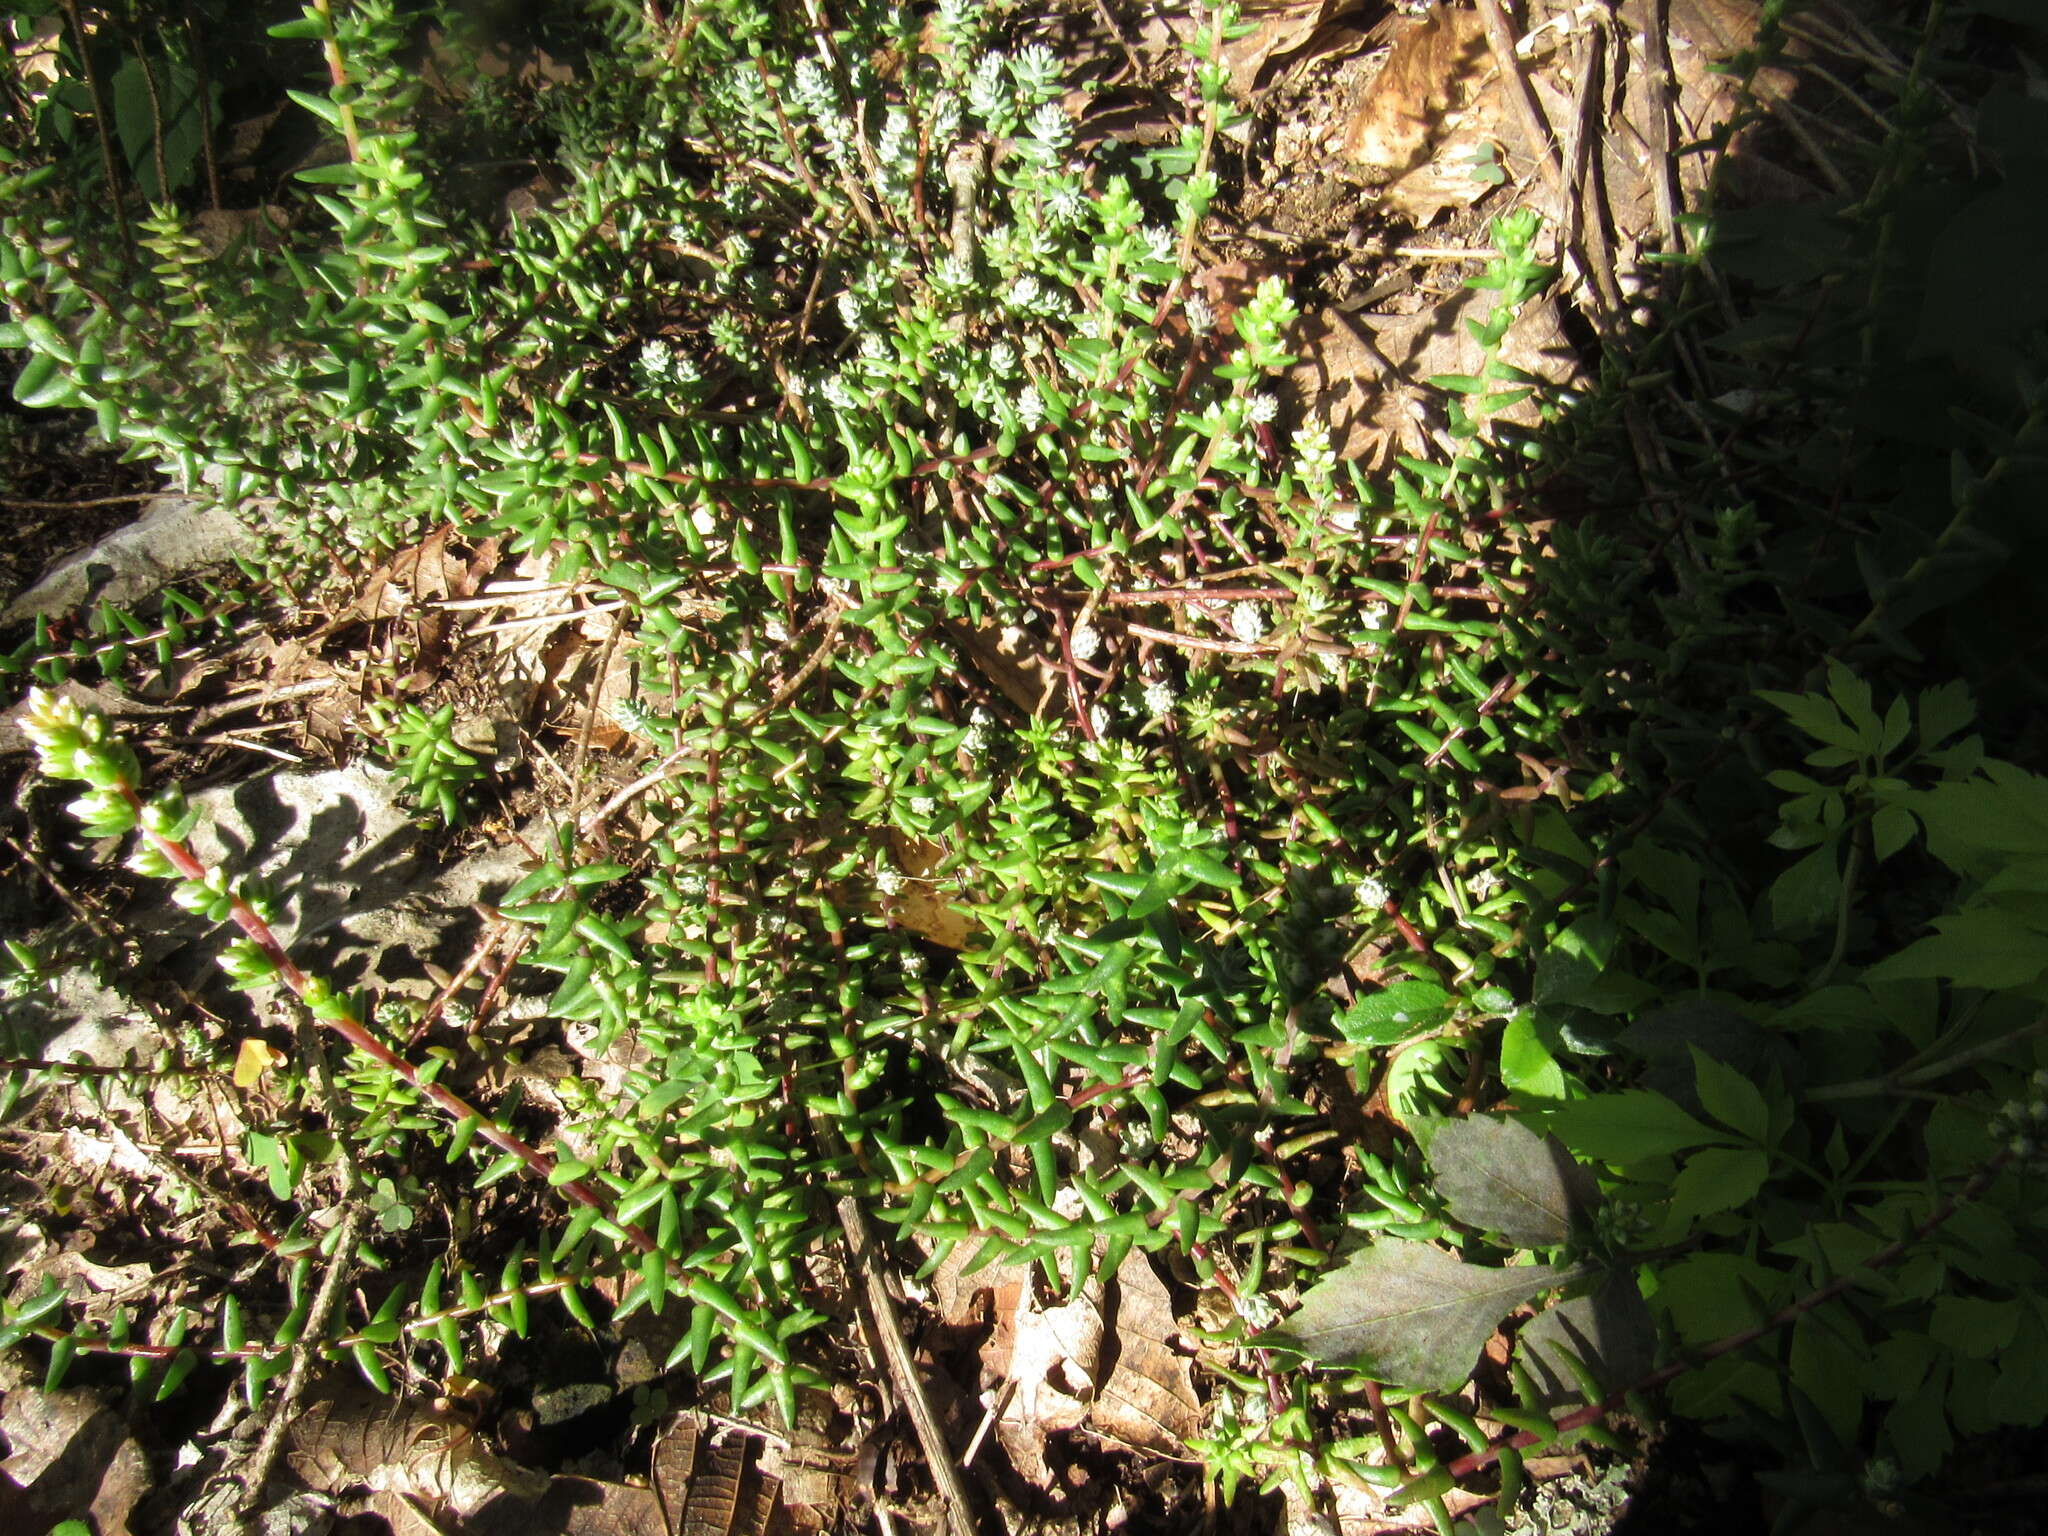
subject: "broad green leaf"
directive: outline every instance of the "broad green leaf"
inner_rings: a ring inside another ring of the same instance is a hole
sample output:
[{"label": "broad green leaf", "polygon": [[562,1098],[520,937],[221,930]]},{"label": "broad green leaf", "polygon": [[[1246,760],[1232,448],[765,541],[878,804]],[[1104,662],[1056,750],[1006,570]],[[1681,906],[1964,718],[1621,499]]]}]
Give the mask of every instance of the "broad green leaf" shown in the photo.
[{"label": "broad green leaf", "polygon": [[1349,1365],[1387,1384],[1426,1390],[1455,1391],[1469,1376],[1487,1339],[1508,1313],[1537,1295],[1574,1282],[1592,1271],[1586,1266],[1492,1268],[1467,1264],[1427,1244],[1393,1241],[1370,1245],[1311,1289],[1296,1312],[1268,1338],[1321,1361]]},{"label": "broad green leaf", "polygon": [[1777,877],[1769,892],[1773,928],[1782,934],[1795,934],[1818,926],[1834,917],[1840,902],[1842,891],[1838,839],[1831,837]]},{"label": "broad green leaf", "polygon": [[2048,943],[2035,927],[1998,908],[1978,907],[1934,920],[1936,933],[1875,964],[1864,975],[1872,983],[1914,978],[1945,979],[1963,986],[1994,990],[2023,986],[2039,978],[2048,965]]},{"label": "broad green leaf", "polygon": [[1660,1270],[1653,1305],[1668,1316],[1680,1339],[1688,1345],[1703,1345],[1763,1322],[1766,1308],[1780,1302],[1788,1276],[1740,1255],[1717,1252],[1694,1254]]},{"label": "broad green leaf", "polygon": [[1696,1077],[1696,1087],[1702,1107],[1719,1122],[1759,1145],[1769,1141],[1770,1112],[1762,1094],[1752,1081],[1694,1046],[1691,1051]]},{"label": "broad green leaf", "polygon": [[1564,1073],[1543,1041],[1534,1010],[1523,1009],[1510,1018],[1503,1031],[1499,1064],[1502,1081],[1510,1091],[1523,1097],[1550,1100],[1562,1099],[1566,1090]]},{"label": "broad green leaf", "polygon": [[1692,1147],[1725,1142],[1725,1136],[1708,1128],[1664,1095],[1647,1089],[1632,1089],[1606,1093],[1533,1112],[1531,1117],[1555,1134],[1579,1157],[1614,1163],[1627,1163],[1667,1155]]},{"label": "broad green leaf", "polygon": [[1843,720],[1839,711],[1826,697],[1815,694],[1797,694],[1761,689],[1757,696],[1777,708],[1804,732],[1825,744],[1855,750],[1859,745],[1857,733]]},{"label": "broad green leaf", "polygon": [[1359,998],[1337,1014],[1333,1021],[1346,1040],[1365,1045],[1392,1045],[1412,1038],[1444,1022],[1451,1010],[1451,995],[1435,983],[1422,980],[1404,980]]},{"label": "broad green leaf", "polygon": [[1853,1444],[1859,1431],[1865,1400],[1860,1381],[1864,1348],[1860,1340],[1852,1343],[1838,1328],[1852,1325],[1820,1313],[1807,1313],[1794,1324],[1790,1346],[1790,1376],[1793,1385],[1811,1401],[1841,1444]]},{"label": "broad green leaf", "polygon": [[1704,1148],[1690,1155],[1675,1181],[1670,1209],[1673,1219],[1690,1221],[1694,1217],[1740,1208],[1754,1198],[1768,1176],[1769,1160],[1764,1152],[1752,1149]]},{"label": "broad green leaf", "polygon": [[1562,1145],[1515,1118],[1477,1115],[1440,1124],[1430,1140],[1429,1157],[1438,1190],[1454,1219],[1480,1230],[1497,1233],[1522,1248],[1560,1247],[1598,1202],[1598,1189],[1589,1171],[1576,1164]]},{"label": "broad green leaf", "polygon": [[1899,1465],[1902,1474],[1909,1482],[1932,1474],[1946,1460],[1955,1443],[1945,1408],[1951,1373],[1947,1362],[1939,1362],[1916,1390],[1900,1401],[1885,1417],[1881,1445]]},{"label": "broad green leaf", "polygon": [[1942,1296],[1935,1299],[1928,1331],[1933,1339],[1957,1354],[1969,1358],[1991,1358],[2012,1343],[2028,1307],[2019,1299],[1997,1300],[1976,1297]]},{"label": "broad green leaf", "polygon": [[1931,750],[1968,725],[1974,717],[1975,709],[1967,682],[1957,680],[1926,690],[1920,694],[1917,704],[1917,716],[1921,750]]}]

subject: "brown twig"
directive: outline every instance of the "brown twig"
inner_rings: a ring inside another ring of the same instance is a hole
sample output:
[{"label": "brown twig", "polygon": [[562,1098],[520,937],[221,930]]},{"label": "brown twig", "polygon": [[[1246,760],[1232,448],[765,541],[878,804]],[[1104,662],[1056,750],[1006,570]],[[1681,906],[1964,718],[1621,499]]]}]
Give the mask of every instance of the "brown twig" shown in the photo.
[{"label": "brown twig", "polygon": [[903,1332],[901,1318],[888,1285],[885,1268],[859,1200],[848,1195],[836,1202],[849,1254],[862,1279],[862,1297],[878,1348],[884,1356],[893,1384],[908,1413],[929,1470],[946,1511],[946,1524],[951,1536],[975,1536],[978,1529],[971,1502],[943,1430],[925,1392]]},{"label": "brown twig", "polygon": [[261,1438],[238,1474],[244,1484],[232,1508],[237,1521],[244,1521],[261,1503],[261,1493],[274,1469],[311,1374],[311,1366],[343,1294],[352,1269],[362,1220],[361,1205],[351,1202],[343,1218],[333,1255],[293,1351],[293,1359],[283,1388],[274,1405]]}]

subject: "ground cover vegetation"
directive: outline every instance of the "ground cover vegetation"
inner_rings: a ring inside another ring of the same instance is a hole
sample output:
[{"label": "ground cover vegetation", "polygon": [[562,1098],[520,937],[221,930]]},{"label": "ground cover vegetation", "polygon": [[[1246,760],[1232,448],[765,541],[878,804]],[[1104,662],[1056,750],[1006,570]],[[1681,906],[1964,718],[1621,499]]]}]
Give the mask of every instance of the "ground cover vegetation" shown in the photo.
[{"label": "ground cover vegetation", "polygon": [[[225,998],[166,1012],[155,1058],[96,1068],[50,1060],[18,1021],[3,1083],[9,1156],[59,1194],[15,1195],[2,1339],[58,1384],[127,1382],[132,1401],[303,1407],[324,1358],[402,1399],[484,1384],[525,1339],[665,1330],[635,1430],[685,1403],[786,1436],[904,1402],[925,1460],[870,1502],[960,1530],[1056,1494],[1077,1529],[1076,1458],[1009,1404],[1093,1396],[1071,1340],[986,1405],[1008,1465],[988,1506],[954,1471],[984,1410],[935,1424],[900,1286],[1021,1274],[1027,1318],[1165,1281],[1174,1296],[1144,1425],[1110,1430],[1137,1519],[1174,1529],[1263,1489],[1304,1519],[1526,1524],[1530,1464],[1680,1415],[1754,1450],[1785,1519],[1827,1504],[1953,1510],[1993,1431],[2048,1420],[2039,1176],[2048,1111],[2048,782],[2036,773],[2045,309],[2034,290],[1981,294],[1985,249],[2028,246],[2045,203],[2039,21],[2017,4],[1883,6],[1859,24],[1858,130],[1812,144],[1817,196],[1751,206],[1709,175],[1617,304],[1583,232],[1503,202],[1470,269],[1477,368],[1436,380],[1435,448],[1368,472],[1288,390],[1302,297],[1277,270],[1228,289],[1199,282],[1256,136],[1225,59],[1256,20],[1198,10],[1160,74],[1171,130],[1142,140],[1090,131],[1050,19],[994,5],[594,7],[547,23],[570,69],[512,74],[459,8],[312,2],[300,12],[138,32],[19,4],[0,186],[0,329],[21,407],[87,412],[99,437],[243,515],[263,540],[236,572],[9,638],[44,819],[66,801],[90,850],[42,848],[73,879],[171,881],[178,905],[218,924]],[[98,711],[80,680],[173,696],[190,662],[438,537],[609,620],[554,786],[524,801],[419,673],[384,672],[354,727],[451,841],[479,823],[528,840],[523,875],[495,893],[472,962],[424,995],[338,984],[277,935],[295,896],[200,854],[178,774],[214,766]],[[202,32],[283,70],[308,143],[266,217],[217,240],[192,213],[217,169]],[[213,1084],[218,1168],[130,1199],[50,1174],[66,1124],[144,1141],[162,1084]],[[1558,289],[1587,297],[1582,385],[1560,390],[1501,360],[1517,315]],[[32,999],[81,961],[117,990],[149,985],[65,918],[8,936],[11,990]],[[66,1285],[36,1261],[81,1232],[110,1264],[176,1233],[205,1256],[120,1297]],[[1822,14],[1768,4],[1722,74],[1737,88],[1798,69]],[[1749,97],[1697,154],[1717,168],[1798,138]],[[1199,1465],[1187,1502],[1141,1509],[1148,1454]],[[474,167],[508,163],[549,180],[509,217]]]}]

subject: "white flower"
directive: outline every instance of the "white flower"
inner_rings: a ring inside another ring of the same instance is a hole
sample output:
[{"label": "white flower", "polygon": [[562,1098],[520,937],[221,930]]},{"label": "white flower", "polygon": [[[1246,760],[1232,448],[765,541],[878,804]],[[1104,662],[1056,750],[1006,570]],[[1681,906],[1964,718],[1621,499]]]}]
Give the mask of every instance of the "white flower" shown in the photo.
[{"label": "white flower", "polygon": [[1210,303],[1200,293],[1189,293],[1184,302],[1183,309],[1186,322],[1191,332],[1197,336],[1207,335],[1215,328],[1217,317]]},{"label": "white flower", "polygon": [[691,871],[676,877],[675,885],[678,895],[687,900],[702,900],[708,893],[708,878],[701,872]]},{"label": "white flower", "polygon": [[1016,399],[1016,409],[1020,423],[1027,431],[1034,431],[1046,420],[1043,402],[1034,385],[1026,384],[1019,392]]},{"label": "white flower", "polygon": [[643,343],[639,356],[640,367],[647,373],[657,378],[667,376],[674,363],[673,353],[666,343],[657,339]]},{"label": "white flower", "polygon": [[1371,911],[1381,911],[1389,899],[1390,893],[1384,883],[1375,877],[1367,876],[1355,886],[1355,895],[1360,906]]},{"label": "white flower", "polygon": [[1091,707],[1089,714],[1089,722],[1094,735],[1099,738],[1107,734],[1111,721],[1109,713],[1105,706],[1099,703]]},{"label": "white flower", "polygon": [[1156,717],[1166,716],[1174,707],[1177,696],[1171,684],[1163,679],[1156,679],[1145,682],[1142,697],[1143,705],[1149,716]]},{"label": "white flower", "polygon": [[909,978],[921,977],[926,968],[926,959],[922,952],[912,949],[904,952],[900,959],[900,965],[904,975]]},{"label": "white flower", "polygon": [[1473,898],[1480,901],[1485,901],[1499,891],[1503,883],[1502,879],[1498,872],[1490,866],[1475,873],[1468,882],[1468,889]]},{"label": "white flower", "polygon": [[1044,302],[1045,297],[1043,288],[1036,276],[1028,273],[1019,277],[1012,286],[1008,295],[1008,304],[1012,309],[1027,312],[1039,308]]},{"label": "white flower", "polygon": [[1269,393],[1258,392],[1250,395],[1247,400],[1246,413],[1249,420],[1254,423],[1263,424],[1269,423],[1277,416],[1278,400]]},{"label": "white flower", "polygon": [[905,885],[905,878],[902,873],[892,868],[885,867],[878,871],[875,877],[876,888],[885,896],[894,897],[901,893]]},{"label": "white flower", "polygon": [[1367,629],[1373,631],[1380,631],[1385,628],[1390,609],[1387,603],[1375,600],[1365,604],[1361,612],[1362,621]]},{"label": "white flower", "polygon": [[1248,644],[1256,643],[1264,637],[1267,628],[1265,618],[1258,604],[1250,601],[1240,601],[1232,605],[1229,616],[1229,627],[1239,641]]},{"label": "white flower", "polygon": [[1171,263],[1177,258],[1177,242],[1172,231],[1160,226],[1146,226],[1139,232],[1145,243],[1145,254],[1148,259],[1156,262]]},{"label": "white flower", "polygon": [[1015,347],[1006,341],[997,341],[987,350],[986,361],[989,371],[997,377],[1006,377],[1014,371],[1019,360]]},{"label": "white flower", "polygon": [[1102,647],[1101,636],[1091,624],[1083,623],[1074,627],[1070,635],[1070,644],[1075,660],[1084,662],[1091,661],[1100,653]]},{"label": "white flower", "polygon": [[861,302],[857,294],[849,288],[839,294],[837,304],[843,323],[851,330],[858,330],[862,324]]},{"label": "white flower", "polygon": [[913,815],[927,818],[937,811],[937,800],[931,795],[920,794],[910,797],[909,808]]}]

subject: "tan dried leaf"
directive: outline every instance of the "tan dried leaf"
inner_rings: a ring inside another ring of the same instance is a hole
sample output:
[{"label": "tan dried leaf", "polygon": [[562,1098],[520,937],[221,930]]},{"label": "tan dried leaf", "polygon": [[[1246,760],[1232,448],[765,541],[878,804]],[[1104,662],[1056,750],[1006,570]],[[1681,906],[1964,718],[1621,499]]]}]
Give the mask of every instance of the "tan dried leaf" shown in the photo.
[{"label": "tan dried leaf", "polygon": [[90,1392],[74,1389],[51,1393],[24,1386],[0,1395],[0,1444],[9,1452],[0,1462],[0,1511],[11,1517],[10,1529],[40,1530],[63,1519],[85,1516],[98,1536],[129,1536],[131,1512],[152,1483],[148,1462],[118,1416]]},{"label": "tan dried leaf", "polygon": [[1390,181],[1424,164],[1495,74],[1483,28],[1475,12],[1438,5],[1399,36],[1345,129],[1341,154],[1371,180]]},{"label": "tan dried leaf", "polygon": [[357,1485],[395,1494],[468,1518],[504,1493],[528,1501],[546,1491],[547,1477],[500,1459],[487,1448],[467,1421],[417,1400],[387,1398],[364,1389],[349,1388],[308,1408],[293,1424],[286,1438],[285,1461],[291,1472],[316,1491],[333,1492]]},{"label": "tan dried leaf", "polygon": [[[1285,390],[1306,417],[1328,423],[1339,455],[1379,467],[1397,453],[1431,457],[1440,451],[1429,434],[1443,423],[1443,396],[1426,382],[1437,375],[1477,375],[1485,356],[1466,323],[1491,313],[1493,294],[1461,289],[1427,310],[1406,316],[1350,315],[1332,308],[1305,316],[1296,334],[1296,346],[1305,359],[1286,375]],[[1540,379],[1563,386],[1577,379],[1579,365],[1552,300],[1528,304],[1502,342],[1501,360]],[[1504,420],[1526,423],[1534,418],[1526,402],[1501,414]]]}]

